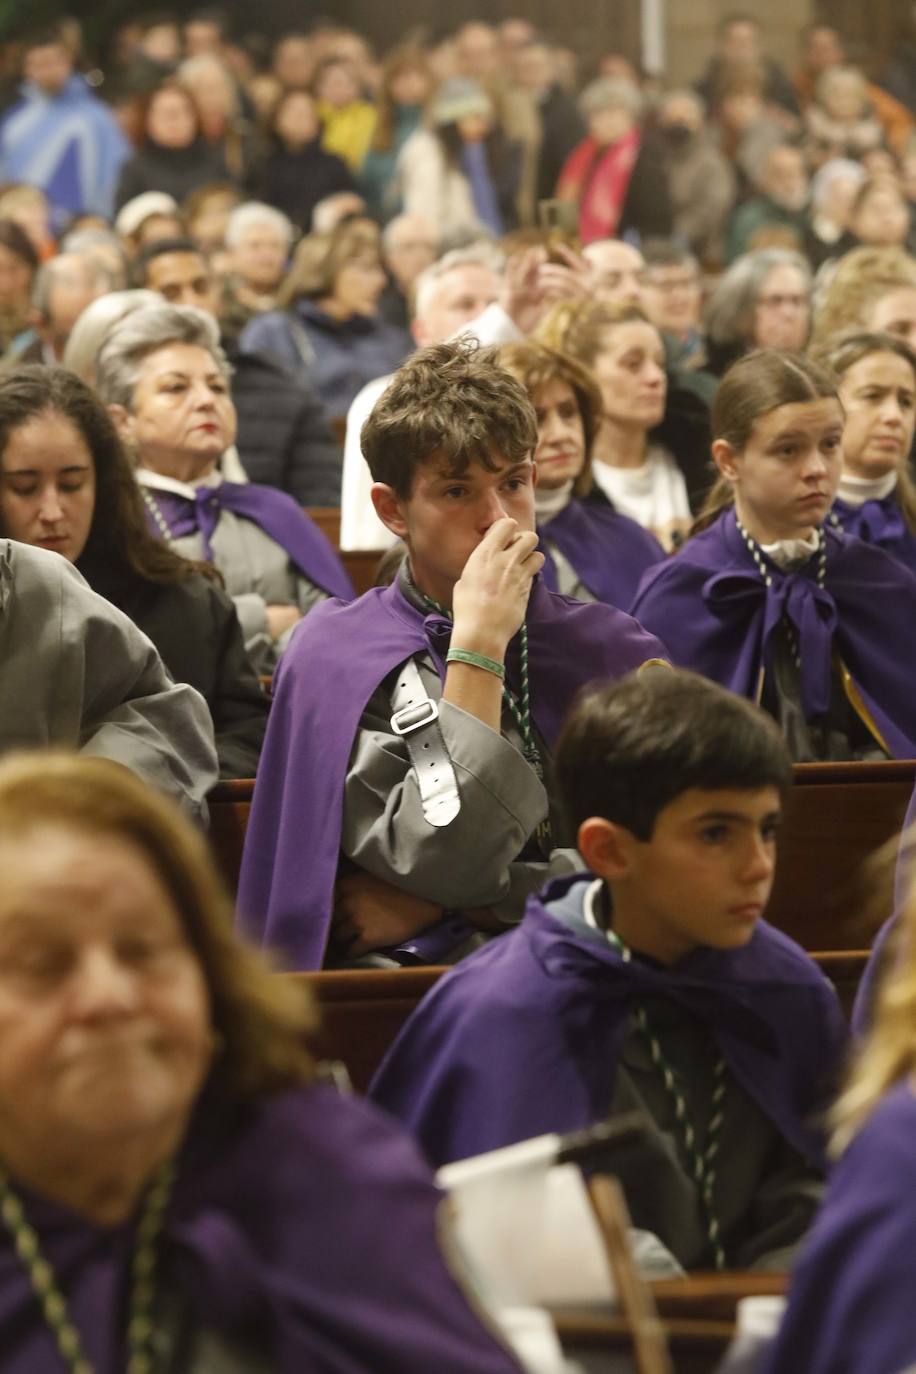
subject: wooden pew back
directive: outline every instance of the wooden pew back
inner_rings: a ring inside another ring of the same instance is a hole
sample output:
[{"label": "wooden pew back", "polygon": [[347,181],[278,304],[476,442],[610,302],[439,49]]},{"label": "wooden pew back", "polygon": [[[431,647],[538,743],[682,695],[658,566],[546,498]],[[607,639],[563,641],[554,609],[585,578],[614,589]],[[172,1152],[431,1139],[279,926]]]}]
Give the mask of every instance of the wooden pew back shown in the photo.
[{"label": "wooden pew back", "polygon": [[[916,775],[916,762],[900,763],[801,765],[795,768],[796,784],[788,800],[773,895],[767,913],[768,919],[810,950],[855,950],[868,946],[875,931],[862,923],[863,891],[858,881],[862,865],[876,849],[899,833]],[[210,797],[211,842],[219,865],[232,892],[236,891],[243,842],[253,789],[251,781],[220,783]]]},{"label": "wooden pew back", "polygon": [[[292,976],[304,979],[314,995],[321,1012],[321,1028],[313,1044],[317,1058],[343,1062],[356,1091],[365,1092],[385,1053],[414,1009],[445,971],[441,966],[414,969],[330,971]],[[834,985],[848,1016],[869,952],[857,951],[815,953],[813,957]]]}]

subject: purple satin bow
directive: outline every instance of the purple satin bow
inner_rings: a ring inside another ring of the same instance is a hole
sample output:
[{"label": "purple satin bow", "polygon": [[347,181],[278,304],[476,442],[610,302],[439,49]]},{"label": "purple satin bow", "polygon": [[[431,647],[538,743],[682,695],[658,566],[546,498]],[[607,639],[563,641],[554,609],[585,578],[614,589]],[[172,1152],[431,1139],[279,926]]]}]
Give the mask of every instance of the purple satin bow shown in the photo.
[{"label": "purple satin bow", "polygon": [[758,574],[729,571],[711,576],[703,586],[703,598],[707,605],[721,616],[723,612],[742,613],[742,619],[748,620],[763,602],[762,661],[767,662],[770,638],[784,616],[797,632],[800,664],[802,704],[806,720],[825,715],[829,707],[831,690],[832,642],[837,623],[837,611],[832,595],[809,578],[797,573],[774,577],[769,587]]},{"label": "purple satin bow", "polygon": [[220,487],[196,487],[193,500],[180,494],[158,489],[150,490],[149,494],[163,518],[173,539],[182,538],[200,532],[203,544],[203,558],[207,561],[212,561],[211,539],[219,520],[221,508]]},{"label": "purple satin bow", "polygon": [[844,512],[841,516],[841,522],[846,530],[867,542],[885,547],[905,543],[908,533],[902,510],[897,501],[888,499],[884,501],[870,500],[862,504],[851,519]]}]

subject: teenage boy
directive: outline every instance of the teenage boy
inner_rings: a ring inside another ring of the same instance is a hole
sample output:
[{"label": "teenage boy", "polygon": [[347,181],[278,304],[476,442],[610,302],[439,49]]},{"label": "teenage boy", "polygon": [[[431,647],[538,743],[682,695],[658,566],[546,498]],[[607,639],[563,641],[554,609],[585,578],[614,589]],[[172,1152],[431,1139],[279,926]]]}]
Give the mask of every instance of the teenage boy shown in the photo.
[{"label": "teenage boy", "polygon": [[615,1114],[641,1108],[650,1120],[651,1141],[618,1168],[634,1225],[656,1233],[685,1268],[781,1266],[811,1220],[820,1194],[822,1151],[816,1120],[846,1035],[834,990],[799,946],[760,919],[772,885],[781,801],[790,781],[790,762],[778,728],[761,710],[696,675],[680,672],[634,675],[583,698],[563,732],[554,761],[558,785],[590,874],[562,880],[529,901],[522,925],[445,976],[413,1014],[379,1070],[371,1095],[415,1131],[432,1161],[442,1164],[546,1132],[574,1130]]},{"label": "teenage boy", "polygon": [[493,352],[466,342],[434,346],[413,356],[397,373],[363,428],[362,445],[373,475],[372,501],[383,523],[406,544],[407,556],[392,586],[371,591],[348,606],[330,601],[296,633],[279,670],[243,858],[238,905],[248,929],[282,951],[294,968],[317,968],[324,958],[334,907],[333,944],[348,959],[382,948],[401,947],[400,960],[441,962],[481,927],[496,931],[521,917],[525,898],[549,877],[575,867],[573,851],[557,852],[562,830],[552,802],[550,751],[562,719],[582,685],[619,676],[665,654],[663,646],[623,613],[600,603],[585,605],[551,593],[540,582],[534,507],[536,416],[523,387],[497,364]]}]

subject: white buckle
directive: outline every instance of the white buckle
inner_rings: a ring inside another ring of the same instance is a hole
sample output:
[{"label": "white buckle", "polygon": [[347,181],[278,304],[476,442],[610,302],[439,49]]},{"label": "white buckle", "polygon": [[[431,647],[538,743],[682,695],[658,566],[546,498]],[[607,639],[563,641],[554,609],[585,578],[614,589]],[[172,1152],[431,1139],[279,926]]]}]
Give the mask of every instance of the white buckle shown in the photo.
[{"label": "white buckle", "polygon": [[391,729],[396,735],[403,736],[411,734],[415,731],[432,724],[439,719],[438,704],[429,697],[415,704],[409,704],[395,711],[390,720]]}]

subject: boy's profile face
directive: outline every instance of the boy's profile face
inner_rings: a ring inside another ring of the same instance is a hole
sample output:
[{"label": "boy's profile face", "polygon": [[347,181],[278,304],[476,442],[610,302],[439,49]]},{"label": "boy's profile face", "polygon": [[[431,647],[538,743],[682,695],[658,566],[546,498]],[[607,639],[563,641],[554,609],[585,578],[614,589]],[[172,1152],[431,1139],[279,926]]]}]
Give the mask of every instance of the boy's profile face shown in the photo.
[{"label": "boy's profile face", "polygon": [[522,532],[535,530],[534,490],[536,481],[536,469],[530,457],[512,461],[494,449],[492,459],[498,470],[491,471],[478,462],[471,462],[461,476],[451,474],[447,466],[433,456],[417,468],[409,497],[401,499],[385,484],[376,484],[372,491],[377,512],[387,527],[404,539],[409,551],[413,575],[420,589],[441,602],[450,604],[453,587],[462,574],[467,559],[495,522],[508,516],[514,519]]},{"label": "boy's profile face", "polygon": [[[640,841],[624,830],[621,843],[625,872],[603,874],[614,892],[615,929],[634,948],[671,964],[698,946],[732,950],[747,943],[767,903],[773,883],[776,854],[776,835],[781,813],[779,792],[772,786],[750,790],[714,790],[688,789],[660,811],[649,841]],[[618,909],[627,929],[618,926]]]}]

